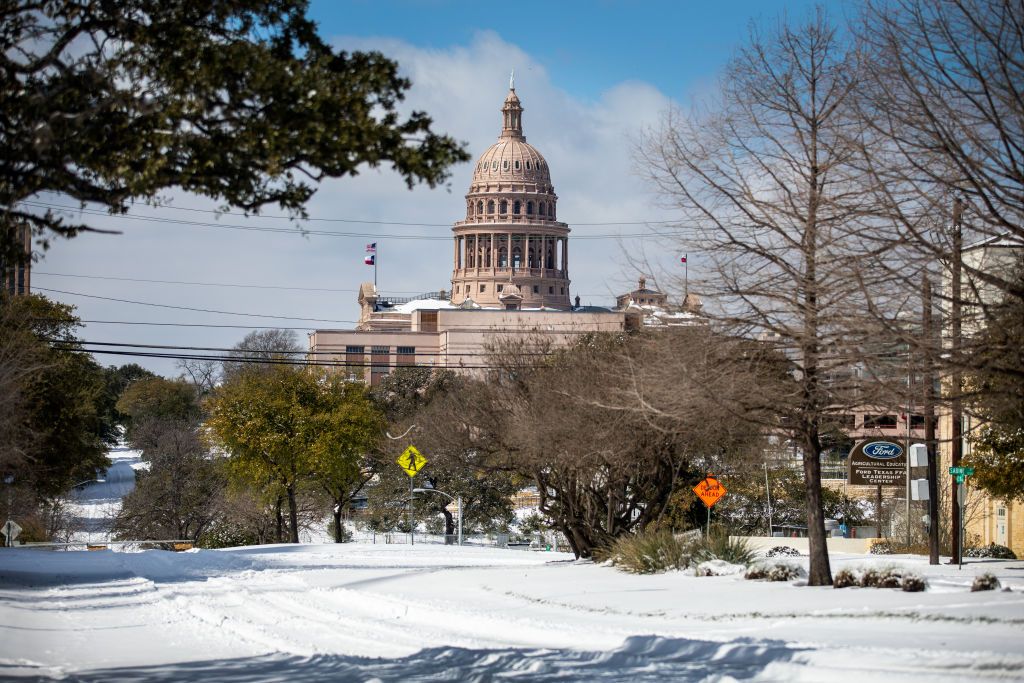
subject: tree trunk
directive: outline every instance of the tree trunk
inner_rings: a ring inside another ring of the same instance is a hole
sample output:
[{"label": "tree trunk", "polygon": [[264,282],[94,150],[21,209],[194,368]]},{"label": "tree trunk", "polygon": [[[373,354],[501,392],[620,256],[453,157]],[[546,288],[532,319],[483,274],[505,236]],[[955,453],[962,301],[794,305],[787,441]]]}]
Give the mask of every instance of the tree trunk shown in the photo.
[{"label": "tree trunk", "polygon": [[276,534],[276,542],[280,543],[284,541],[284,534],[283,530],[284,526],[284,522],[282,510],[283,502],[283,496],[278,496],[275,506]]},{"label": "tree trunk", "polygon": [[334,527],[334,535],[335,543],[343,543],[342,520],[342,506],[339,504],[335,506],[333,513]]},{"label": "tree trunk", "polygon": [[442,507],[441,511],[445,519],[445,526],[446,544],[452,544],[454,541],[452,537],[455,533],[455,528],[454,517],[450,511],[446,507]]},{"label": "tree trunk", "polygon": [[299,543],[298,533],[297,512],[297,505],[295,493],[295,488],[293,482],[287,486],[287,493],[289,512],[290,530],[290,537],[289,542],[294,543]]},{"label": "tree trunk", "polygon": [[810,448],[810,444],[805,444],[806,449],[803,460],[805,483],[807,498],[807,511],[809,554],[809,566],[808,585],[813,586],[832,585],[832,579],[826,540],[822,505],[820,455],[816,449]]}]

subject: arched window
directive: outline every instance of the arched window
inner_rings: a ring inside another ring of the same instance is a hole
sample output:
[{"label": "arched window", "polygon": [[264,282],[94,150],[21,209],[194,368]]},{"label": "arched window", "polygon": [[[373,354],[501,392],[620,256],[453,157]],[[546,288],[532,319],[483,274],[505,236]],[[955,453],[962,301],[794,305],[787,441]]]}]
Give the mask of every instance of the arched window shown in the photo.
[{"label": "arched window", "polygon": [[548,205],[548,217],[553,218],[554,218],[554,204],[552,203]]},{"label": "arched window", "polygon": [[492,164],[492,170],[496,171],[498,168],[498,163],[497,161],[493,161]]},{"label": "arched window", "polygon": [[514,167],[516,171],[520,170],[520,162],[521,161],[517,160],[514,163]]},{"label": "arched window", "polygon": [[477,213],[482,215],[483,213],[483,205],[484,207],[482,200],[477,202]]},{"label": "arched window", "polygon": [[514,268],[520,268],[522,261],[522,251],[520,247],[514,247],[512,254],[512,264]]},{"label": "arched window", "polygon": [[539,215],[544,216],[545,210],[545,205],[544,201],[539,203],[538,211]]},{"label": "arched window", "polygon": [[531,170],[531,163],[528,159],[525,163],[525,166],[526,170]]},{"label": "arched window", "polygon": [[502,199],[499,205],[499,214],[507,214],[508,208],[507,201]]},{"label": "arched window", "polygon": [[508,267],[508,256],[507,247],[503,246],[499,248],[498,257],[498,267]]},{"label": "arched window", "polygon": [[533,215],[534,211],[534,206],[532,201],[528,201],[526,207],[526,211],[527,215]]},{"label": "arched window", "polygon": [[487,212],[488,214],[492,214],[494,213],[495,205],[494,201],[490,200],[487,204]]},{"label": "arched window", "polygon": [[509,168],[509,164],[508,160],[504,160],[503,163],[503,170],[507,171]]},{"label": "arched window", "polygon": [[513,205],[513,214],[518,215],[521,213],[521,202],[517,200],[516,200]]}]

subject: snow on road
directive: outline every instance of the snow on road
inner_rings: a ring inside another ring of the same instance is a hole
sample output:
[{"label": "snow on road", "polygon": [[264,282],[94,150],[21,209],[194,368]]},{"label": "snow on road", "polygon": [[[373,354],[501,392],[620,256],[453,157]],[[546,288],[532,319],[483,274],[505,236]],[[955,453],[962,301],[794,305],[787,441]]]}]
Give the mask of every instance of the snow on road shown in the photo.
[{"label": "snow on road", "polygon": [[74,517],[72,524],[74,531],[69,540],[80,542],[101,542],[110,540],[109,535],[114,518],[120,510],[123,498],[135,488],[135,471],[147,467],[148,463],[141,461],[141,452],[121,446],[110,450],[107,454],[111,462],[111,466],[99,476],[97,481],[86,482],[73,490],[70,496],[69,510]]},{"label": "snow on road", "polygon": [[[908,565],[929,576],[931,587],[925,594],[873,589],[833,589],[746,581],[738,577],[693,577],[678,573],[637,577],[554,553],[432,545],[353,545],[268,546],[184,552],[53,552],[19,549],[0,552],[0,678],[24,677],[78,681],[491,680],[809,680],[907,681],[1024,680],[1024,562],[991,562],[931,567],[912,557],[881,561]],[[970,579],[982,570],[994,571],[1013,592],[969,593]],[[866,556],[834,556],[834,568],[881,562]]]}]

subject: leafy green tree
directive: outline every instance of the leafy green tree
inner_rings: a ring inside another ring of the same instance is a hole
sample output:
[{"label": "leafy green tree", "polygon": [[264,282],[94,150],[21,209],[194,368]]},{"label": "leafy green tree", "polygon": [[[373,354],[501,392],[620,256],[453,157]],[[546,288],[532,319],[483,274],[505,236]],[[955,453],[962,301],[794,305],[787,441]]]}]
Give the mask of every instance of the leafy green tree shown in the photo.
[{"label": "leafy green tree", "polygon": [[114,212],[125,212],[133,199],[154,200],[160,192],[176,187],[252,212],[272,203],[299,216],[320,179],[355,175],[361,166],[391,165],[411,186],[419,180],[433,186],[445,180],[450,164],[469,159],[461,144],[431,131],[431,118],[419,111],[402,117],[396,109],[411,83],[398,75],[398,65],[377,52],[334,52],[307,15],[307,0],[212,0],[200,3],[177,0],[123,0],[117,2],[45,1],[0,4],[0,112],[0,140],[5,151],[0,166],[0,257],[25,258],[12,237],[17,227],[27,224],[43,240],[54,234],[70,237],[91,227],[23,203],[44,193],[57,193],[78,201],[100,203]]},{"label": "leafy green tree", "polygon": [[159,440],[163,424],[180,423],[192,424],[197,422],[200,412],[195,386],[182,380],[170,380],[156,375],[132,383],[124,391],[116,403],[117,410],[125,415],[126,437],[130,444],[145,451]]},{"label": "leafy green tree", "polygon": [[104,389],[104,376],[102,368],[78,348],[75,330],[79,324],[71,306],[55,303],[41,296],[33,295],[0,300],[4,313],[0,318],[0,346],[10,344],[26,351],[28,358],[21,360],[34,364],[35,372],[21,380],[11,398],[20,416],[13,438],[17,456],[8,459],[8,466],[17,481],[26,483],[42,498],[51,498],[64,492],[76,482],[95,477],[96,471],[108,466],[98,405]]},{"label": "leafy green tree", "polygon": [[[1006,294],[1000,302],[992,306],[985,326],[972,340],[972,347],[978,350],[972,360],[975,370],[968,383],[977,395],[973,402],[973,410],[984,423],[975,437],[972,452],[965,460],[965,464],[976,468],[971,482],[997,498],[1024,500],[1024,348],[1020,342],[1024,337],[1024,297]],[[1017,289],[1024,291],[1024,262],[1016,265]]]},{"label": "leafy green tree", "polygon": [[129,417],[117,409],[117,402],[125,390],[132,382],[142,379],[155,377],[154,373],[134,363],[118,366],[109,366],[103,370],[105,387],[99,399],[99,409],[101,424],[101,438],[108,447],[116,446],[119,442],[124,428]]},{"label": "leafy green tree", "polygon": [[284,492],[288,503],[291,542],[298,542],[298,510],[297,495],[301,486],[309,482],[332,481],[332,490],[340,491],[342,482],[358,467],[357,458],[374,444],[382,424],[374,413],[362,405],[359,392],[337,375],[320,370],[274,366],[264,372],[239,374],[234,380],[218,388],[209,401],[209,417],[206,423],[214,443],[230,453],[232,475],[259,486],[279,486]]}]

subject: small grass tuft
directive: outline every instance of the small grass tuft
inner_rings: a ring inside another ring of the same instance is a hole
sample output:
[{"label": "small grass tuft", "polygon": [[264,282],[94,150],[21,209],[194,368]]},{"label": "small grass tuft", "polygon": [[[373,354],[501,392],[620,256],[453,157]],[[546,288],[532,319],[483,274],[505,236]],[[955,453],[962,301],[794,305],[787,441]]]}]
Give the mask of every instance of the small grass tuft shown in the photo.
[{"label": "small grass tuft", "polygon": [[855,573],[849,569],[845,568],[837,571],[833,578],[833,587],[837,589],[849,587],[853,587],[858,585],[858,579]]},{"label": "small grass tuft", "polygon": [[908,573],[903,576],[901,588],[905,592],[922,592],[926,590],[927,586],[927,581],[922,577],[913,573]]},{"label": "small grass tuft", "polygon": [[687,569],[691,564],[693,555],[693,543],[689,538],[675,535],[669,530],[661,530],[620,537],[607,549],[607,559],[615,566],[623,571],[639,574],[662,573],[671,570]]}]

